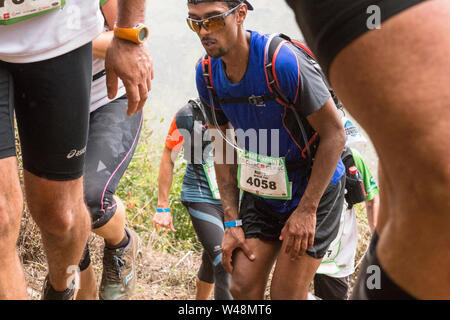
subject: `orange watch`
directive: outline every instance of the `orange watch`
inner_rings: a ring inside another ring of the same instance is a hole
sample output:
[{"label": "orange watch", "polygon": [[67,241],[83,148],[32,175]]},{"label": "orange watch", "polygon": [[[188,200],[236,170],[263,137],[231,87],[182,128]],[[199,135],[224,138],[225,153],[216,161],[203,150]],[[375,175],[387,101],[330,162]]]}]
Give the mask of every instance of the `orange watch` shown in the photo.
[{"label": "orange watch", "polygon": [[134,42],[134,43],[141,44],[145,42],[148,38],[149,34],[149,30],[147,26],[141,23],[132,28],[122,28],[115,26],[114,27],[114,35],[117,39],[118,38]]}]

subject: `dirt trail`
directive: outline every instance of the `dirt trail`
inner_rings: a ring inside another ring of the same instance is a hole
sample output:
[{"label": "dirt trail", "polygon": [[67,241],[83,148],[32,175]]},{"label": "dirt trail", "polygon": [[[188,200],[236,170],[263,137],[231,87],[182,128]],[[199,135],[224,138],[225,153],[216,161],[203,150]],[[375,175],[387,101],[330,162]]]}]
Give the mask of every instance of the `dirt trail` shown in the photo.
[{"label": "dirt trail", "polygon": [[[135,294],[132,299],[137,300],[189,300],[195,298],[195,278],[201,259],[201,253],[192,251],[182,252],[182,251],[171,254],[159,252],[150,247],[142,247],[142,253],[138,260],[137,274],[138,275]],[[43,282],[47,273],[47,267],[45,262],[29,261],[24,261],[25,276],[27,281],[29,298],[38,301],[41,297],[41,290]],[[100,282],[102,269],[102,252],[103,244],[101,239],[95,236],[90,243],[92,264],[96,273],[98,283]]]}]

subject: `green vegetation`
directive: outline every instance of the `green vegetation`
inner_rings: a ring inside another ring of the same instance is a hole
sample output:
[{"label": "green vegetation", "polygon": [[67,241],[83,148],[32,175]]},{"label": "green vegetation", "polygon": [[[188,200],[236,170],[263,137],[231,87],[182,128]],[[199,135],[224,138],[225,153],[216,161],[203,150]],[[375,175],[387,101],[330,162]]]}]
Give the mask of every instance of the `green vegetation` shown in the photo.
[{"label": "green vegetation", "polygon": [[[161,155],[163,148],[163,139],[157,139],[153,137],[153,132],[145,122],[142,131],[139,143],[134,156],[127,170],[118,187],[117,194],[123,201],[127,209],[128,223],[136,229],[144,242],[148,241],[150,234],[154,232],[154,227],[152,223],[152,216],[156,209],[158,197],[158,175]],[[171,212],[174,219],[174,226],[177,231],[174,233],[170,232],[166,234],[163,230],[160,230],[161,236],[159,247],[163,250],[193,250],[198,251],[201,247],[196,237],[189,215],[180,200],[182,181],[186,165],[181,156],[179,156],[175,164],[173,184],[169,198]]]}]

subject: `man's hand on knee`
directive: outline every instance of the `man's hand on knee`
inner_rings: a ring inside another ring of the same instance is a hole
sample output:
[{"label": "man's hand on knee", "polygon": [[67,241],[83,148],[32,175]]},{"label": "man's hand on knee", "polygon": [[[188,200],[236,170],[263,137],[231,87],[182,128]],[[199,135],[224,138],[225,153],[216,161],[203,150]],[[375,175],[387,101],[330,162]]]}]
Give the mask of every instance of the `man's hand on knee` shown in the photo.
[{"label": "man's hand on knee", "polygon": [[222,244],[222,263],[225,269],[228,273],[232,274],[233,270],[232,261],[232,254],[236,248],[241,248],[245,255],[252,261],[256,258],[253,253],[247,244],[243,230],[239,227],[233,227],[231,228],[226,228]]},{"label": "man's hand on knee", "polygon": [[299,206],[287,221],[281,232],[280,238],[279,239],[283,241],[283,246],[286,254],[289,254],[292,260],[296,259],[300,256],[304,255],[308,249],[312,247],[314,242],[316,222],[316,212],[307,212]]}]

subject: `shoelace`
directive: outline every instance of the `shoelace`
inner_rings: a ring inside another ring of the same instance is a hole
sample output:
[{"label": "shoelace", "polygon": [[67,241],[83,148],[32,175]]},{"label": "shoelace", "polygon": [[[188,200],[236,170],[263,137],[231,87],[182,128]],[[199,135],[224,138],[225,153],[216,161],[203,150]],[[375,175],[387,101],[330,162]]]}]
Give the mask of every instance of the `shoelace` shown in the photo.
[{"label": "shoelace", "polygon": [[122,257],[124,253],[119,253],[121,254],[112,254],[111,256],[113,268],[111,269],[107,268],[106,273],[108,279],[116,282],[120,282],[121,278],[121,271],[124,266],[125,266],[125,262]]}]

